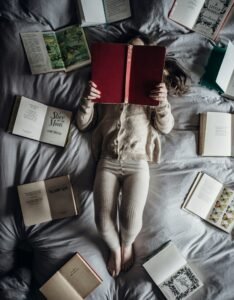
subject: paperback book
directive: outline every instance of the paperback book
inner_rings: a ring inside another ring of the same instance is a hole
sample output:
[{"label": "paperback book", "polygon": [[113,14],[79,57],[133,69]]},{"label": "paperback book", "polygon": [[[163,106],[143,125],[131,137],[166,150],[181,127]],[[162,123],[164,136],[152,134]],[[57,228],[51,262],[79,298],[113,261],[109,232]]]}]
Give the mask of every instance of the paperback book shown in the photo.
[{"label": "paperback book", "polygon": [[36,182],[20,185],[17,188],[20,201],[21,208],[25,225],[30,226],[36,224],[53,220],[78,215],[78,210],[74,195],[73,189],[71,184],[69,175],[63,176]]},{"label": "paperback book", "polygon": [[171,9],[169,13],[169,18],[179,24],[189,29],[197,32],[207,37],[208,38],[216,40],[220,31],[228,17],[230,15],[234,5],[234,0],[229,0],[225,1],[221,0],[175,0]]},{"label": "paperback book", "polygon": [[44,296],[49,300],[63,300],[67,299],[72,300],[81,300],[85,298],[96,288],[102,283],[102,280],[98,274],[94,270],[80,254],[76,253],[72,258],[51,277],[40,289]]},{"label": "paperback book", "polygon": [[228,113],[216,112],[208,112],[200,114],[200,119],[199,142],[199,154],[203,156],[234,156],[234,118],[233,114]]},{"label": "paperback book", "polygon": [[91,49],[92,57],[92,81],[96,83],[101,93],[101,98],[95,99],[95,102],[106,103],[129,103],[145,105],[157,105],[159,102],[152,100],[149,96],[150,92],[156,84],[162,82],[163,78],[163,72],[165,57],[165,47],[153,46],[136,46],[123,44],[103,43],[94,43]]},{"label": "paperback book", "polygon": [[203,219],[215,226],[223,230],[228,233],[232,231],[234,224],[234,190],[231,189],[225,186],[221,183],[207,174],[200,172],[196,177],[184,202],[182,206],[183,209],[198,216]]},{"label": "paperback book", "polygon": [[130,0],[117,0],[119,1],[111,0],[77,0],[78,7],[78,11],[80,18],[81,22],[81,26],[91,26],[108,23],[112,23],[118,21],[131,17],[131,11]]},{"label": "paperback book", "polygon": [[146,270],[152,279],[160,289],[162,293],[163,293],[167,300],[183,300],[187,299],[197,291],[203,286],[203,284],[197,275],[185,259],[180,253],[175,245],[170,241],[165,247],[145,263],[143,266]]},{"label": "paperback book", "polygon": [[73,25],[56,31],[40,32],[36,32],[20,33],[25,50],[29,63],[32,74],[49,73],[47,72],[63,71],[68,72],[91,63],[91,58],[89,49],[83,29],[77,25]]},{"label": "paperback book", "polygon": [[8,132],[13,134],[31,139],[50,144],[58,146],[64,147],[66,143],[70,127],[72,112],[58,108],[52,107],[22,96],[18,96],[16,99],[11,116],[10,122],[8,128]]}]

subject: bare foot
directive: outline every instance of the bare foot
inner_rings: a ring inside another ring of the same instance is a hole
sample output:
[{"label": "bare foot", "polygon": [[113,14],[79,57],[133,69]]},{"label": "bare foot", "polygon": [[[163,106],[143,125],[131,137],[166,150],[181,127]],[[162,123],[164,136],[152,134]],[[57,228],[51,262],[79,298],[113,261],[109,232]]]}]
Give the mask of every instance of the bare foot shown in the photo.
[{"label": "bare foot", "polygon": [[128,245],[130,246],[121,246],[121,270],[124,271],[128,271],[131,267],[133,265],[134,261],[133,245]]},{"label": "bare foot", "polygon": [[109,259],[107,266],[107,268],[109,272],[112,277],[116,277],[118,276],[121,269],[121,249],[120,247],[115,251],[111,251]]}]

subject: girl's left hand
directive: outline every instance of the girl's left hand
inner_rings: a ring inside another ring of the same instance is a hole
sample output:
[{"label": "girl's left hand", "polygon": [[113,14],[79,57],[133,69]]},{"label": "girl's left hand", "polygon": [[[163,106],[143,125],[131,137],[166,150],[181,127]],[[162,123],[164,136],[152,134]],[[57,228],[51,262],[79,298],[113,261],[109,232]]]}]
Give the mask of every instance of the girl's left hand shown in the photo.
[{"label": "girl's left hand", "polygon": [[155,85],[154,89],[152,89],[149,95],[150,98],[156,101],[162,102],[166,102],[168,101],[167,98],[168,91],[167,90],[165,83],[160,83]]}]

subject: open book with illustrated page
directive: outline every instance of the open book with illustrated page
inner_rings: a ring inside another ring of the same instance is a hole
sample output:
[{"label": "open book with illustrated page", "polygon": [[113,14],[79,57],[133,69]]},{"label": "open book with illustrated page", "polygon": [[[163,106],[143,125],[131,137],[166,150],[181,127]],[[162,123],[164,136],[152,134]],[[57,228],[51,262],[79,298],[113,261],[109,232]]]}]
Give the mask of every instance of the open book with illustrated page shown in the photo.
[{"label": "open book with illustrated page", "polygon": [[77,215],[78,213],[77,205],[75,199],[73,189],[71,184],[69,175],[63,176],[36,182],[20,185],[17,187],[20,201],[21,208],[25,225],[30,226],[36,224],[53,220]]},{"label": "open book with illustrated page", "polygon": [[211,54],[206,67],[206,71],[201,79],[201,84],[211,88],[215,89],[221,93],[225,97],[232,99],[234,99],[234,64],[229,62],[234,62],[234,44],[229,41],[227,49],[215,46]]},{"label": "open book with illustrated page", "polygon": [[17,96],[13,109],[11,116],[10,122],[8,128],[8,132],[31,139],[50,144],[58,146],[64,147],[67,141],[70,125],[72,114],[72,112],[58,108],[52,107],[22,96]]},{"label": "open book with illustrated page", "polygon": [[101,98],[95,99],[95,102],[112,104],[121,103],[128,103],[146,105],[158,105],[158,101],[152,100],[149,96],[150,92],[156,84],[162,82],[165,57],[165,47],[153,46],[136,46],[124,44],[102,43],[94,43],[91,48],[92,58],[92,81],[96,83],[98,88],[101,92]]},{"label": "open book with illustrated page", "polygon": [[169,18],[179,24],[189,29],[197,32],[211,39],[216,40],[220,31],[231,12],[234,4],[234,0],[229,0],[225,1],[221,0],[175,0],[169,14]]},{"label": "open book with illustrated page", "polygon": [[78,6],[79,11],[78,11],[80,18],[81,22],[81,26],[90,26],[108,23],[116,22],[131,17],[131,13],[130,0],[117,0],[119,1],[113,0],[77,0]]},{"label": "open book with illustrated page", "polygon": [[36,32],[20,33],[32,74],[49,73],[47,72],[63,71],[67,72],[86,65],[91,62],[90,52],[83,29],[77,25],[73,25],[56,31],[40,32]]},{"label": "open book with illustrated page", "polygon": [[199,154],[203,156],[234,156],[234,115],[229,113],[217,112],[208,112],[200,114],[200,121],[199,144]]},{"label": "open book with illustrated page", "polygon": [[82,256],[77,253],[50,278],[40,289],[44,296],[49,300],[81,300],[85,298],[96,288],[102,283],[102,279],[99,276],[87,262]]},{"label": "open book with illustrated page", "polygon": [[199,289],[203,286],[203,284],[191,267],[180,253],[175,245],[171,242],[169,242],[155,255],[146,262],[143,266],[164,295],[167,300],[183,300],[187,299]]},{"label": "open book with illustrated page", "polygon": [[195,179],[185,200],[182,206],[183,209],[198,216],[203,219],[215,226],[229,233],[232,231],[234,224],[234,190],[224,186],[224,185],[215,179],[205,173],[199,172]]}]

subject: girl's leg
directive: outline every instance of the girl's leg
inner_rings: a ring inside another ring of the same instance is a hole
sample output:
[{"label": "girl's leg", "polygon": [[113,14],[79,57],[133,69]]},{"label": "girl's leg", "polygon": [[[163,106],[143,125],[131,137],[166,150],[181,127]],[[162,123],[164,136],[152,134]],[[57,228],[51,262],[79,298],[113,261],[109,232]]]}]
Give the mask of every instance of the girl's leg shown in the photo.
[{"label": "girl's leg", "polygon": [[119,274],[121,266],[121,253],[119,236],[117,224],[117,209],[118,199],[120,187],[119,180],[115,171],[115,169],[111,170],[113,166],[106,160],[100,161],[97,169],[95,181],[94,186],[94,193],[95,215],[95,221],[98,229],[102,237],[107,244],[110,249],[111,253],[108,263],[108,269],[111,275],[115,277]]},{"label": "girl's leg", "polygon": [[149,186],[149,179],[150,179],[148,162],[143,161],[132,163],[126,165],[124,169],[123,185],[122,192],[122,199],[120,209],[120,218],[121,240],[122,264],[122,269],[126,270],[130,267],[133,262],[133,249],[132,245],[136,237],[142,228],[142,224],[143,212],[147,198]]}]

